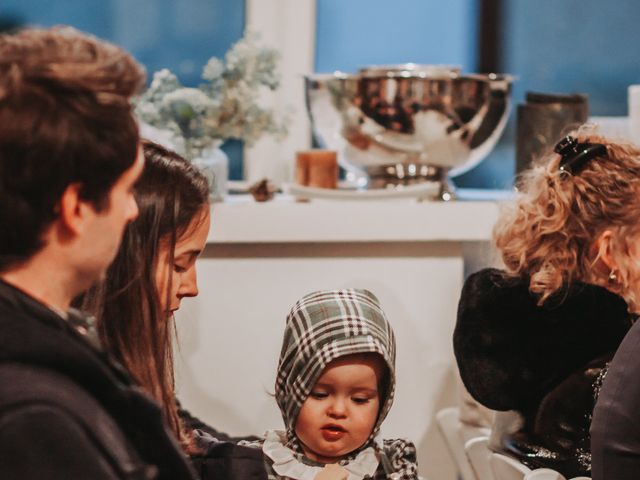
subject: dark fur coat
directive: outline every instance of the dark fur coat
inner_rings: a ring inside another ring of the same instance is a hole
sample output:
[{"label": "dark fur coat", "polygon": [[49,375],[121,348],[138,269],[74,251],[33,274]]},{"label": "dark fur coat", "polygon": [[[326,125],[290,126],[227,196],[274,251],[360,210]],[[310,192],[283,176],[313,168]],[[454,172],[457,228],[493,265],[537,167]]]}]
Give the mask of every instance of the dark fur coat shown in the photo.
[{"label": "dark fur coat", "polygon": [[[632,324],[625,300],[602,287],[578,283],[557,293],[542,306],[537,305],[537,299],[528,291],[528,280],[508,278],[499,270],[485,269],[469,277],[464,286],[459,304],[457,323],[454,334],[454,349],[462,381],[472,396],[480,403],[494,410],[513,412],[500,415],[500,420],[494,426],[490,443],[492,449],[516,457],[531,468],[547,467],[562,472],[567,478],[590,474],[591,462],[589,427],[596,398],[609,361]],[[516,419],[504,423],[505,418]]]},{"label": "dark fur coat", "polygon": [[529,293],[527,280],[506,278],[500,270],[485,269],[470,276],[465,283],[460,299],[454,338],[454,350],[463,383],[474,398],[487,407],[496,410],[524,410],[530,405],[539,403],[542,397],[572,373],[597,357],[616,350],[631,324],[626,303],[622,298],[601,287],[579,283],[557,294],[542,307],[536,305],[537,299]]}]

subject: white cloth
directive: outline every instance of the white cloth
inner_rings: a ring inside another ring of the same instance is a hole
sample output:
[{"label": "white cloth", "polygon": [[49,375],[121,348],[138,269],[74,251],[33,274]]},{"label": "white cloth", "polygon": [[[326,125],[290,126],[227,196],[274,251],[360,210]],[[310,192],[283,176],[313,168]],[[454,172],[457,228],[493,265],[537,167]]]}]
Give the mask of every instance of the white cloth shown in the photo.
[{"label": "white cloth", "polygon": [[[316,476],[324,468],[319,466],[308,465],[300,461],[292,450],[284,444],[287,442],[286,433],[280,430],[270,430],[265,433],[265,438],[262,449],[264,454],[273,461],[272,468],[280,477],[287,477],[296,480],[313,480]],[[349,473],[348,480],[361,480],[366,476],[373,477],[378,467],[379,462],[374,447],[369,447],[359,452],[355,458],[346,464],[341,466]]]}]

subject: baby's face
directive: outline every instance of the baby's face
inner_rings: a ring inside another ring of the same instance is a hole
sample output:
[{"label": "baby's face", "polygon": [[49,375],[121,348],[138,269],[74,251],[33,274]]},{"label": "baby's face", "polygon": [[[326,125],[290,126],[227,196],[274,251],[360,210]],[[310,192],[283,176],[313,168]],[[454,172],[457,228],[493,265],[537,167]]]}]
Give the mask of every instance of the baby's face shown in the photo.
[{"label": "baby's face", "polygon": [[302,406],[296,422],[295,432],[302,444],[305,455],[312,460],[324,463],[335,463],[343,457],[363,445],[370,435],[376,422],[380,406],[380,398],[378,389],[384,370],[382,358],[375,354],[352,355],[336,359],[327,366],[318,380],[311,393]]}]

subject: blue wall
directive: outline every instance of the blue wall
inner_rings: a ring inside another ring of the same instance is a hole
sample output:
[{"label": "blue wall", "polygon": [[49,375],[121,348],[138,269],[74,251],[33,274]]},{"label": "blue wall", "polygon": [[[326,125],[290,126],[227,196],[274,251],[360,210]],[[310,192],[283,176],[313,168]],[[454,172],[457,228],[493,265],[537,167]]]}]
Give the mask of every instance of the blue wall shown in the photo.
[{"label": "blue wall", "polygon": [[327,72],[337,70],[354,71],[363,65],[413,62],[418,63],[439,63],[460,65],[467,71],[475,70],[475,50],[477,31],[477,0],[396,0],[392,2],[385,0],[317,0],[317,28],[316,71]]},{"label": "blue wall", "polygon": [[54,0],[47,2],[40,0],[1,0],[0,5],[0,16],[16,18],[29,25],[48,26],[59,24],[67,24],[123,46],[145,65],[150,73],[165,67],[175,72],[186,86],[198,84],[202,67],[211,56],[223,56],[232,43],[241,38],[244,27],[244,2],[232,0]]},{"label": "blue wall", "polygon": [[527,91],[566,93],[586,93],[589,100],[590,114],[596,116],[627,116],[627,85],[640,83],[640,30],[637,23],[640,18],[640,3],[636,0],[612,0],[605,2],[598,0],[503,0],[504,7],[502,53],[502,70],[516,75],[512,97],[514,106],[510,122],[501,141],[492,154],[475,169],[454,180],[459,185],[501,187],[510,186],[515,172],[514,148],[515,136],[515,106],[523,101]]},{"label": "blue wall", "polygon": [[505,0],[504,68],[520,77],[514,88],[514,99],[521,102],[527,90],[586,93],[589,97],[590,110],[592,115],[627,115],[627,88],[629,84],[640,83],[640,29],[638,25],[640,18],[640,3],[636,0],[561,0]]},{"label": "blue wall", "polygon": [[[211,56],[222,57],[231,45],[241,37],[244,31],[245,13],[244,1],[234,0],[81,0],[1,0],[0,5],[0,18],[36,26],[69,25],[120,45],[131,53],[146,66],[149,75],[162,68],[168,68],[178,75],[183,84],[193,87],[199,83],[202,67]],[[230,157],[231,178],[242,178],[242,143],[232,140],[223,147]]]}]

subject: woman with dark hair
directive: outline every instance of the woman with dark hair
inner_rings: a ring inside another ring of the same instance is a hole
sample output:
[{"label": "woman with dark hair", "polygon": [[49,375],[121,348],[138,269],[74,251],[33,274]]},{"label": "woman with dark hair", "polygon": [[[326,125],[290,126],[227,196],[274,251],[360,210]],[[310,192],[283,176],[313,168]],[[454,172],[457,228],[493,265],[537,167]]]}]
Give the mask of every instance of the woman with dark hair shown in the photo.
[{"label": "woman with dark hair", "polygon": [[[251,448],[237,446],[230,437],[205,424],[181,408],[175,397],[172,343],[174,328],[174,313],[178,310],[182,298],[196,296],[198,291],[195,261],[205,246],[210,224],[209,187],[206,177],[181,156],[153,142],[142,140],[145,163],[144,171],[134,187],[140,215],[125,230],[121,247],[101,284],[95,287],[82,298],[82,308],[95,316],[98,336],[101,343],[160,405],[167,422],[202,479],[247,478],[262,474],[264,468],[261,458]],[[239,464],[233,460],[237,457],[244,459]]]},{"label": "woman with dark hair", "polygon": [[86,294],[82,302],[82,308],[96,317],[98,334],[102,344],[154,398],[162,406],[166,420],[187,453],[194,452],[193,435],[182,426],[175,399],[172,345],[173,313],[178,309],[182,298],[198,295],[195,260],[204,247],[210,226],[209,192],[206,178],[187,161],[175,153],[149,141],[142,141],[146,167],[135,186],[135,195],[139,209],[139,217],[126,227],[121,246],[102,283]]}]

